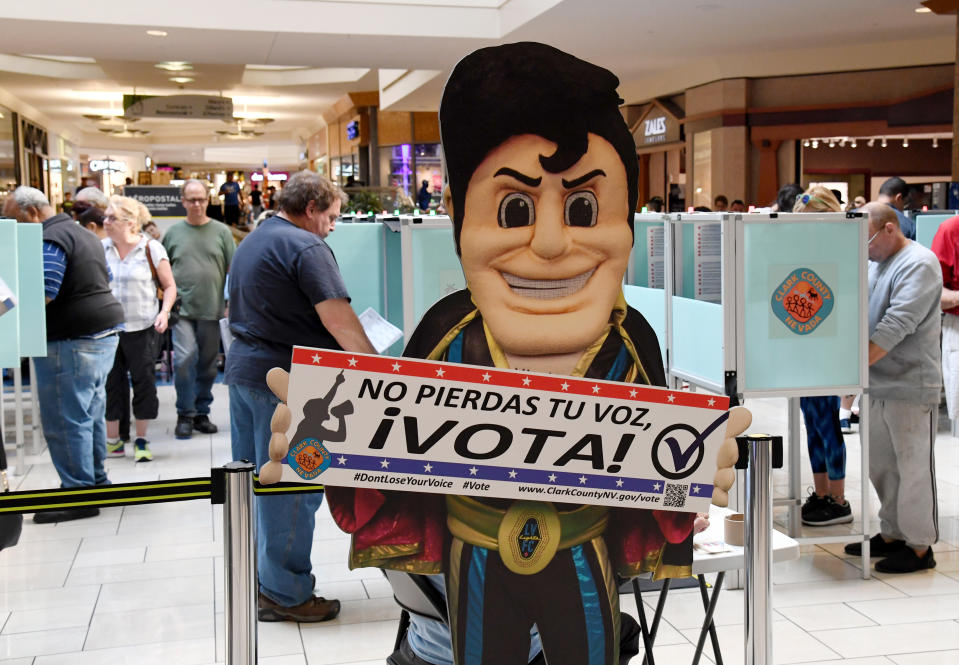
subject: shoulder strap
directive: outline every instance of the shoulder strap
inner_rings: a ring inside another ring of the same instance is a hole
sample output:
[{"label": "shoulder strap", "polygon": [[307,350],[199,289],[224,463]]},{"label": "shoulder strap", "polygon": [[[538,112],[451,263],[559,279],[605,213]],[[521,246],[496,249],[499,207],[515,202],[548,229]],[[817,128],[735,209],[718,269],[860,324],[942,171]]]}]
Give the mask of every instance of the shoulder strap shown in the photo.
[{"label": "shoulder strap", "polygon": [[151,272],[152,277],[156,287],[161,288],[158,278],[157,271],[151,255],[150,248],[150,242],[148,239],[145,248],[146,255]]}]

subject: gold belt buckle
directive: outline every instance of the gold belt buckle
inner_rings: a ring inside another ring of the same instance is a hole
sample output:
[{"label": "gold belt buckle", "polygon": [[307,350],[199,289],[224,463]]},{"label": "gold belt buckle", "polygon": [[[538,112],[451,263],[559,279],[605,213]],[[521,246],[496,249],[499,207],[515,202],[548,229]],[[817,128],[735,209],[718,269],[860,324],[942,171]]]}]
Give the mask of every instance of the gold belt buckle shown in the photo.
[{"label": "gold belt buckle", "polygon": [[497,537],[500,556],[505,566],[514,573],[525,575],[535,574],[541,571],[549,564],[557,550],[561,539],[561,526],[558,512],[551,503],[528,501],[517,501],[512,504],[503,517],[500,524]]}]

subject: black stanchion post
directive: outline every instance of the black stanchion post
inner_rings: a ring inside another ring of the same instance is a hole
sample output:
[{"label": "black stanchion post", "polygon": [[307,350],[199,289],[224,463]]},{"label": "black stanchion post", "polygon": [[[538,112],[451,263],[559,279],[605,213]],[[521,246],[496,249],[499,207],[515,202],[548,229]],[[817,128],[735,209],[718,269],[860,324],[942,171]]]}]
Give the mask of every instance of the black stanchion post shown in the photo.
[{"label": "black stanchion post", "polygon": [[771,475],[773,467],[782,468],[782,437],[762,434],[750,434],[736,439],[741,451],[740,463],[744,462],[742,452],[746,453],[747,469],[745,491],[746,507],[745,512],[745,653],[747,665],[772,665],[772,582],[771,578],[773,511]]},{"label": "black stanchion post", "polygon": [[245,461],[236,461],[212,470],[212,502],[224,504],[225,628],[226,639],[225,643],[226,665],[255,665],[257,661],[257,608],[255,564],[255,526],[253,518],[253,479],[254,465]]}]

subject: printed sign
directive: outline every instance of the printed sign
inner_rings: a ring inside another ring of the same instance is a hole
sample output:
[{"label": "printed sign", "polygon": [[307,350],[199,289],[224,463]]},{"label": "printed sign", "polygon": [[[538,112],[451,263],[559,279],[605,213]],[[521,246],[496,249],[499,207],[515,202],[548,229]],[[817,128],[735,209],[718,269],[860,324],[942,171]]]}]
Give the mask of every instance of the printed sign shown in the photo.
[{"label": "printed sign", "polygon": [[708,511],[718,450],[724,438],[728,398],[630,384],[405,358],[396,358],[296,347],[293,353],[288,401],[293,417],[281,481],[315,482],[329,485],[686,511]]},{"label": "printed sign", "polygon": [[799,268],[792,271],[775,290],[771,299],[772,312],[789,330],[798,335],[806,335],[816,330],[832,311],[834,304],[834,296],[831,288],[810,268]]},{"label": "printed sign", "polygon": [[180,188],[175,186],[125,186],[123,195],[136,199],[145,205],[153,217],[186,217],[186,212],[181,199]]},{"label": "printed sign", "polygon": [[142,95],[123,95],[124,116],[128,118],[160,117],[166,118],[217,119],[229,122],[233,120],[234,107],[232,98],[220,96],[185,94],[181,95],[154,96]]}]

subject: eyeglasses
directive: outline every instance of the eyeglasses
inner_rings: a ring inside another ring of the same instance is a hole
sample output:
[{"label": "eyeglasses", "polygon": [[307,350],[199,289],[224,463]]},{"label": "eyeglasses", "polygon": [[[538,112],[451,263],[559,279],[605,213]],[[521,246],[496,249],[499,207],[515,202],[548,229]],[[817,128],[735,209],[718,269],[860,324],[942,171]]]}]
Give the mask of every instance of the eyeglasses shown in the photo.
[{"label": "eyeglasses", "polygon": [[183,201],[188,204],[198,205],[201,204],[206,203],[207,199],[205,198],[184,198]]},{"label": "eyeglasses", "polygon": [[871,236],[867,242],[867,246],[871,245],[873,241],[879,234],[882,230],[883,229],[879,229]]}]

